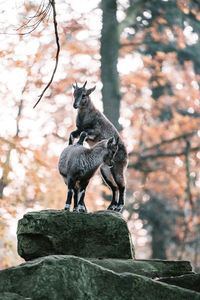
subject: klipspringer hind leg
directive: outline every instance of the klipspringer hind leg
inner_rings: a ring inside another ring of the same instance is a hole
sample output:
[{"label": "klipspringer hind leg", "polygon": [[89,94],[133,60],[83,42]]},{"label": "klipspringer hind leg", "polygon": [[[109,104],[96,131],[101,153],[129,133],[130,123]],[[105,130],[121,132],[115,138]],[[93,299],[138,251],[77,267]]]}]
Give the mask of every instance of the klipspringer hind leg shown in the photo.
[{"label": "klipspringer hind leg", "polygon": [[115,165],[111,170],[112,174],[116,184],[117,184],[119,192],[119,197],[117,205],[115,209],[115,211],[121,212],[120,211],[123,209],[125,201],[125,185],[124,170],[118,166]]},{"label": "klipspringer hind leg", "polygon": [[79,199],[78,202],[78,211],[81,212],[87,213],[88,212],[84,202],[85,194],[86,189],[89,182],[90,181],[88,181],[80,183]]},{"label": "klipspringer hind leg", "polygon": [[115,209],[117,206],[117,201],[116,199],[118,188],[113,179],[111,171],[111,167],[110,169],[107,165],[102,165],[100,169],[101,174],[106,184],[111,188],[112,192],[112,199],[110,204],[107,209],[108,210],[115,210]]},{"label": "klipspringer hind leg", "polygon": [[74,190],[74,203],[73,212],[78,212],[78,190],[76,187]]},{"label": "klipspringer hind leg", "polygon": [[70,210],[70,208],[73,196],[74,196],[74,192],[75,186],[74,182],[71,180],[69,180],[68,184],[66,181],[66,183],[68,187],[67,199],[65,205],[64,209],[68,211]]}]

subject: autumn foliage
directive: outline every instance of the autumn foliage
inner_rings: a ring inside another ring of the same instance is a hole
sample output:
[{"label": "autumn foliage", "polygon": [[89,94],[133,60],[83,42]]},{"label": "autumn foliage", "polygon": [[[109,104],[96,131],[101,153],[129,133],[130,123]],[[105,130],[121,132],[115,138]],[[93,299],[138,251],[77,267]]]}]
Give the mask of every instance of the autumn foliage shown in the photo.
[{"label": "autumn foliage", "polygon": [[[200,215],[200,96],[199,88],[200,64],[198,55],[200,20],[200,7],[197,1],[158,1],[146,1],[138,16],[136,23],[123,31],[120,38],[120,48],[118,66],[122,95],[120,115],[120,122],[123,127],[121,135],[129,151],[129,164],[127,172],[127,195],[126,206],[123,213],[128,222],[136,249],[136,258],[149,258],[188,259],[197,269],[200,259],[200,241],[199,237]],[[59,65],[53,82],[44,97],[35,109],[32,108],[41,92],[49,80],[55,63],[56,46],[52,19],[52,15],[44,19],[38,27],[30,34],[24,34],[23,27],[19,30],[20,35],[5,34],[0,36],[2,46],[0,54],[2,62],[0,88],[1,93],[0,176],[0,267],[4,268],[17,263],[19,259],[16,253],[15,233],[17,221],[26,211],[50,208],[55,209],[63,209],[65,201],[66,188],[57,170],[58,157],[68,140],[70,132],[74,130],[76,113],[72,106],[72,92],[71,85],[75,80],[82,83],[87,79],[90,86],[97,84],[97,90],[91,98],[98,108],[102,109],[101,96],[99,41],[101,25],[101,9],[97,6],[79,9],[69,1],[60,0],[57,4],[57,20],[61,51],[59,57]],[[87,207],[91,210],[105,209],[111,196],[110,190],[103,184],[99,175],[95,175],[89,185],[86,196]],[[2,28],[3,32],[13,33],[13,28],[25,24],[25,19],[37,13],[38,5],[30,3],[21,5],[16,13],[16,24],[10,19]],[[126,13],[124,1],[121,0],[118,11],[122,15]],[[0,6],[0,10],[3,16],[12,8]]]}]

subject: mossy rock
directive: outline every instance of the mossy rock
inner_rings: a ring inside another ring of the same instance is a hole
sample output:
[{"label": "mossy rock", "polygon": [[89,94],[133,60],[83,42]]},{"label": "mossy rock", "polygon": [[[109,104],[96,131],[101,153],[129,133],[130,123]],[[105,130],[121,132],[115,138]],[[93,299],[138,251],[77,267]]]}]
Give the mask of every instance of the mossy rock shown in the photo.
[{"label": "mossy rock", "polygon": [[149,260],[117,259],[102,259],[90,258],[89,261],[103,267],[113,271],[117,273],[121,273],[128,272],[134,274],[142,275],[151,278],[157,278],[171,276],[177,276],[185,274],[193,274],[191,265],[189,261],[181,261],[159,260]]},{"label": "mossy rock", "polygon": [[173,285],[188,289],[199,292],[200,294],[200,274],[188,274],[184,275],[175,277],[163,278],[159,280],[159,281],[167,283]]},{"label": "mossy rock", "polygon": [[62,210],[46,210],[38,212],[32,212],[25,214],[23,218],[18,223],[17,237],[18,237],[18,254],[26,260],[30,260],[39,257],[54,254],[58,254],[75,255],[80,257],[113,258],[123,258],[125,259],[134,258],[134,250],[129,231],[126,222],[120,213],[108,211],[101,211],[93,213],[73,213]]},{"label": "mossy rock", "polygon": [[31,299],[62,300],[86,300],[108,300],[112,299],[119,300],[159,300],[163,299],[172,300],[200,300],[200,294],[195,292],[156,281],[143,276],[129,273],[123,273],[119,274],[92,263],[85,259],[73,256],[55,255],[36,259],[20,265],[0,271],[0,293],[5,292],[16,293],[24,297],[31,297]]},{"label": "mossy rock", "polygon": [[19,294],[14,293],[2,292],[4,293],[0,293],[0,300],[31,300],[31,298],[27,297],[20,296]]}]

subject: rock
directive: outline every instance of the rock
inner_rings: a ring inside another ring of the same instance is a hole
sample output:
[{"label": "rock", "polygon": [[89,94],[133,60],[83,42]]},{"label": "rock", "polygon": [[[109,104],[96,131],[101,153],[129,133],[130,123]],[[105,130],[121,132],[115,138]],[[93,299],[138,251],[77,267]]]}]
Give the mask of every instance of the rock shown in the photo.
[{"label": "rock", "polygon": [[192,291],[168,285],[136,274],[124,273],[119,274],[92,263],[85,259],[73,256],[54,255],[36,259],[20,265],[0,271],[0,292],[7,292],[16,293],[25,297],[31,297],[31,299],[64,300],[68,299],[85,300],[107,300],[111,299],[120,300],[159,300],[163,299],[172,300],[195,300],[200,299],[200,294]]},{"label": "rock", "polygon": [[30,298],[24,297],[19,295],[19,294],[14,293],[10,293],[4,292],[5,293],[0,293],[0,300],[28,300],[32,298]]},{"label": "rock", "polygon": [[39,257],[54,254],[66,254],[75,255],[80,257],[113,258],[121,258],[128,259],[134,257],[134,250],[129,231],[126,222],[123,218],[120,213],[109,211],[101,211],[93,213],[83,214],[85,213],[73,213],[62,210],[46,210],[38,212],[32,212],[25,214],[23,218],[19,220],[17,233],[18,239],[18,254],[26,260],[30,260]]},{"label": "rock", "polygon": [[187,274],[189,275],[184,275],[176,277],[165,278],[159,279],[159,281],[167,283],[173,285],[181,287],[195,291],[199,292],[200,294],[200,274]]},{"label": "rock", "polygon": [[192,269],[190,262],[186,261],[180,261],[158,260],[140,260],[126,259],[128,260],[122,259],[100,259],[90,258],[89,261],[96,264],[108,269],[112,270],[117,273],[122,273],[127,272],[131,273],[145,276],[150,278],[161,277],[172,276],[176,276],[186,274],[193,274]]}]

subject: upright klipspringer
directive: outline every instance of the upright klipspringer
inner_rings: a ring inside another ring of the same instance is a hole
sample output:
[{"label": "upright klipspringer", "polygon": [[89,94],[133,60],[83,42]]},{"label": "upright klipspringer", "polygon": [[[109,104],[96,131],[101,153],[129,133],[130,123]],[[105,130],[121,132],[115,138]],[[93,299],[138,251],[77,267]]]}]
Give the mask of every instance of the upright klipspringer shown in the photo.
[{"label": "upright klipspringer", "polygon": [[[112,200],[107,209],[112,210],[121,211],[124,205],[125,183],[125,172],[127,165],[127,151],[125,145],[120,137],[119,133],[112,123],[107,119],[105,115],[100,112],[93,104],[90,98],[90,94],[95,90],[95,85],[93,88],[85,89],[87,80],[82,87],[78,87],[77,83],[73,85],[74,91],[74,100],[73,107],[78,110],[76,121],[77,129],[70,134],[69,144],[73,144],[74,138],[77,138],[81,133],[83,131],[87,133],[87,137],[86,139],[89,145],[91,146],[102,140],[107,139],[114,137],[114,139],[118,141],[118,148],[113,158],[113,165],[111,169],[107,165],[103,164],[100,168],[101,173],[103,178],[108,185],[112,191]],[[119,196],[117,200],[117,192],[119,192]]]}]

